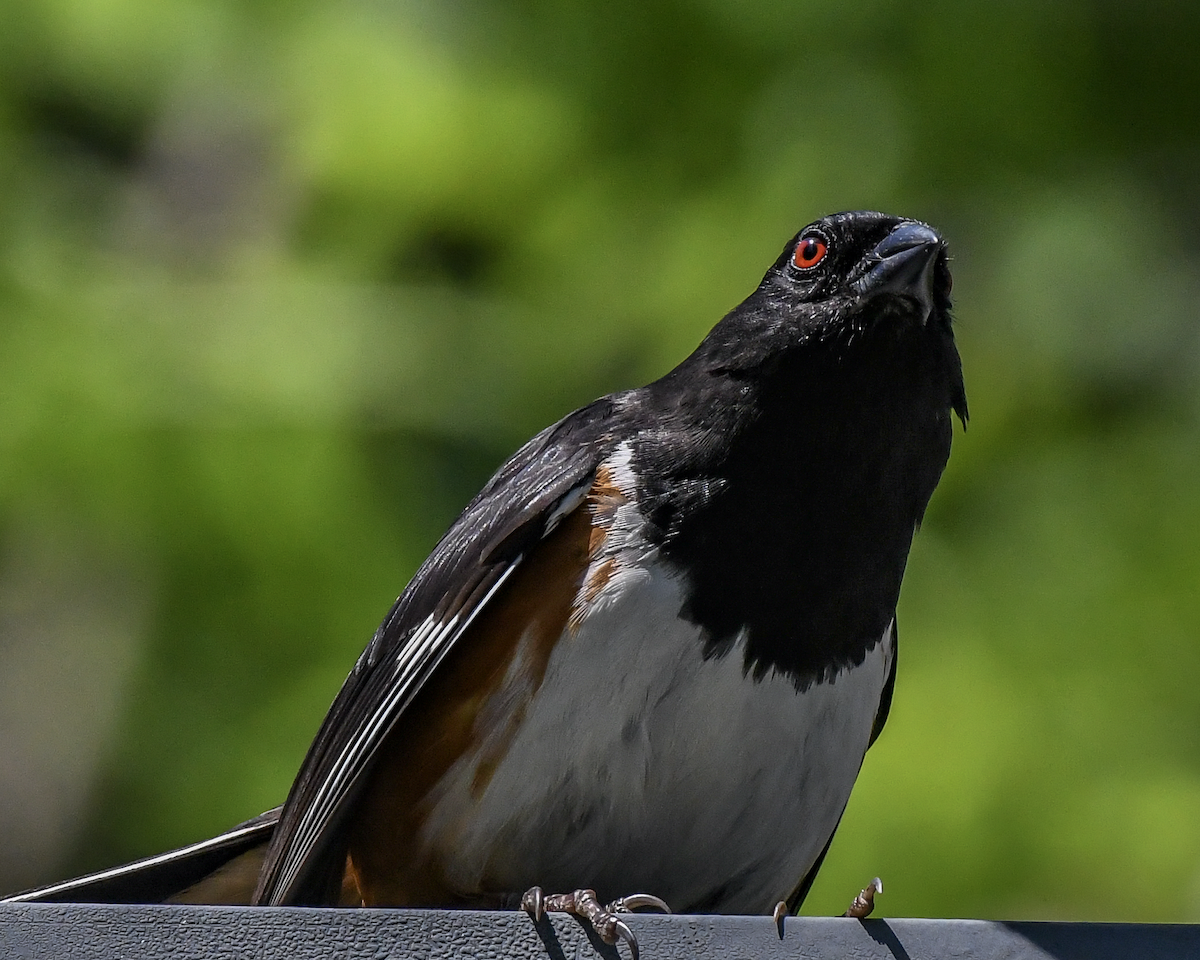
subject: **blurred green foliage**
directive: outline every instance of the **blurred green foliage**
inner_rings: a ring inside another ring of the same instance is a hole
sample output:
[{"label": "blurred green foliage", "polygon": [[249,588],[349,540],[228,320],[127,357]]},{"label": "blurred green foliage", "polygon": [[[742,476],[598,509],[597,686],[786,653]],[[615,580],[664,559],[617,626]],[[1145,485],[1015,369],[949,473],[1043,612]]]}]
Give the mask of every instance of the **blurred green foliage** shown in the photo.
[{"label": "blurred green foliage", "polygon": [[478,484],[529,434],[583,402],[663,373],[749,290],[796,228],[836,208],[878,208],[933,221],[953,243],[960,339],[973,415],[914,548],[902,602],[900,678],[890,726],[870,757],[807,912],[836,913],[873,873],[888,881],[880,908],[892,915],[1200,921],[1200,272],[1200,8],[1169,4],[693,0],[531,3],[526,0],[223,2],[216,0],[30,0],[0,7],[0,828],[0,888],[10,889],[195,840],[280,801],[327,704],[395,594]]}]

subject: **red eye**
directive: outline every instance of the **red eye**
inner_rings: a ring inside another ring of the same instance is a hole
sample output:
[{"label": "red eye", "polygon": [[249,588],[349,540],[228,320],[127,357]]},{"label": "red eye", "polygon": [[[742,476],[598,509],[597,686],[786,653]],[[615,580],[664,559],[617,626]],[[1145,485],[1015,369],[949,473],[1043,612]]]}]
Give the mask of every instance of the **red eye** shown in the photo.
[{"label": "red eye", "polygon": [[827,250],[826,244],[818,238],[810,236],[801,239],[797,246],[793,256],[793,263],[797,268],[806,269],[813,267],[825,257]]}]

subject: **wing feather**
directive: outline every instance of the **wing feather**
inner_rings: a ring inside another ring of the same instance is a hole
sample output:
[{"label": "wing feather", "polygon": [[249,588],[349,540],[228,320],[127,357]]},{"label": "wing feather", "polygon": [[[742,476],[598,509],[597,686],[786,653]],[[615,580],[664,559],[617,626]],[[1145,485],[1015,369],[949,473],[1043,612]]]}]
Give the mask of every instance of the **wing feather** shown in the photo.
[{"label": "wing feather", "polygon": [[605,398],[578,411],[536,436],[507,461],[458,518],[397,600],[344,683],[308,753],[285,804],[255,894],[255,904],[307,904],[335,901],[345,859],[341,828],[357,787],[385,738],[434,671],[540,539],[583,503],[610,439],[609,424],[615,405]]}]

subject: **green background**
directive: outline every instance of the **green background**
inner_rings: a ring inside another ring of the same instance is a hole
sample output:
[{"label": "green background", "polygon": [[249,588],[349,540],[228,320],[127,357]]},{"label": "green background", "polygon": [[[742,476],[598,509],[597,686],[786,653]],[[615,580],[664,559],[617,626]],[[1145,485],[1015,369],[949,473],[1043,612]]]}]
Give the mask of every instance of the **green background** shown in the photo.
[{"label": "green background", "polygon": [[884,915],[1200,921],[1200,270],[1200,7],[1181,3],[797,2],[736,0],[229,2],[190,0],[27,0],[0,6],[0,849],[0,889],[12,889],[195,840],[279,802],[338,684],[398,591],[459,509],[501,460],[535,430],[595,396],[661,375],[750,290],[800,225],[839,208],[876,208],[932,221],[951,241],[959,334],[972,415],[913,550],[901,605],[901,668],[891,723],[871,754],[806,913],[838,913],[872,874],[885,877]]}]

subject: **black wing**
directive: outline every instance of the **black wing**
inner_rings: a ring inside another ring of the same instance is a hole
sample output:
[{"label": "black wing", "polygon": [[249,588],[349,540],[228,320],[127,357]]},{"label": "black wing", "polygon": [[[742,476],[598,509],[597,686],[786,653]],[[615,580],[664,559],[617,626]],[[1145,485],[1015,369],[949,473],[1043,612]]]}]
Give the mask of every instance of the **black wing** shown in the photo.
[{"label": "black wing", "polygon": [[253,902],[261,904],[316,904],[336,901],[343,870],[344,852],[337,841],[349,801],[384,738],[457,640],[522,561],[527,551],[584,501],[609,440],[609,424],[615,405],[606,397],[578,411],[534,437],[505,464],[460,515],[403,592],[348,676],[311,746],[287,800],[263,868]]},{"label": "black wing", "polygon": [[898,656],[898,625],[895,613],[890,627],[892,648],[891,664],[873,724],[868,749],[877,740],[883,729],[888,717],[893,698],[896,676]]}]

